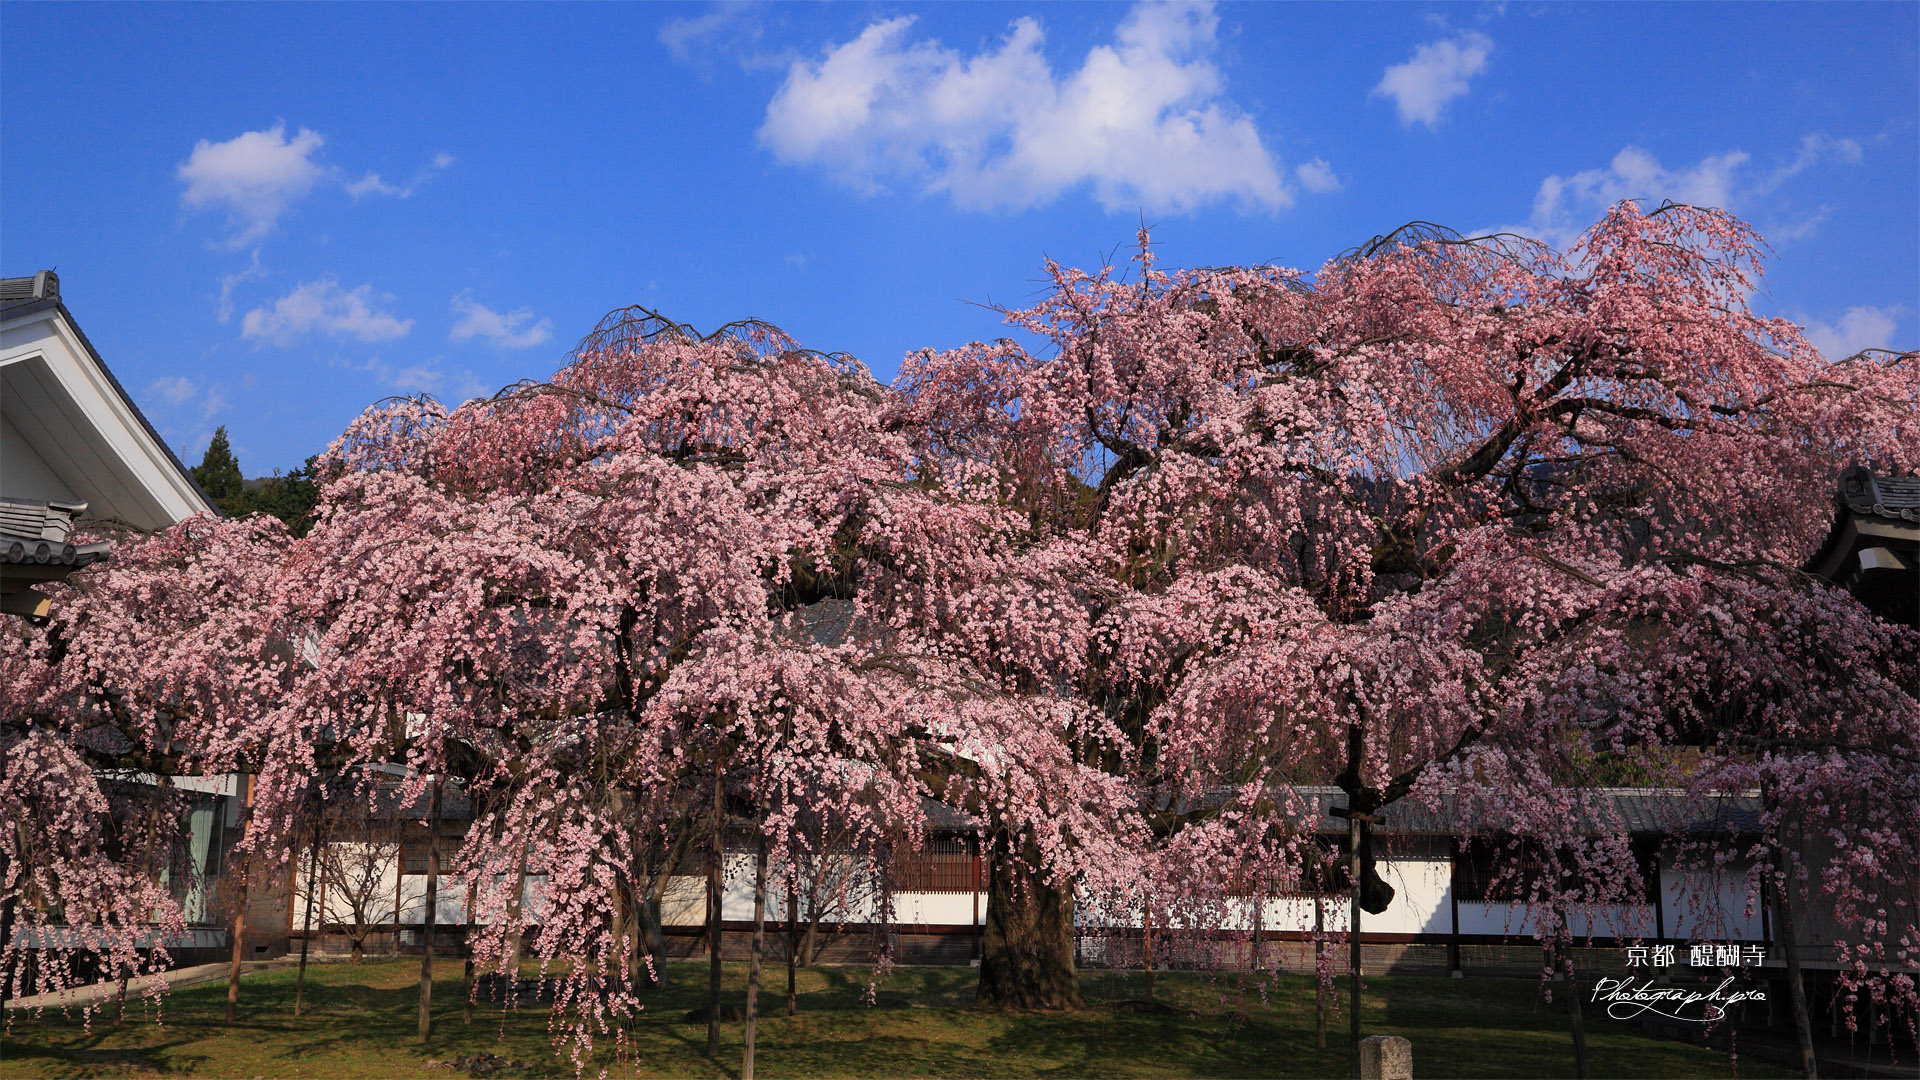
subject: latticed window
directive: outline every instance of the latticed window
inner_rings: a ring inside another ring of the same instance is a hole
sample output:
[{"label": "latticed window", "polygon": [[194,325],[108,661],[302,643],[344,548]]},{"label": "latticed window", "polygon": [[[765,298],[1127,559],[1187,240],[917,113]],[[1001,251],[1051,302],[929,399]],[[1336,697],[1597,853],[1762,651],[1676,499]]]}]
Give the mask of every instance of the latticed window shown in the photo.
[{"label": "latticed window", "polygon": [[893,889],[897,892],[930,893],[971,893],[976,887],[985,888],[967,840],[963,838],[930,839],[924,851],[902,853],[895,861]]}]

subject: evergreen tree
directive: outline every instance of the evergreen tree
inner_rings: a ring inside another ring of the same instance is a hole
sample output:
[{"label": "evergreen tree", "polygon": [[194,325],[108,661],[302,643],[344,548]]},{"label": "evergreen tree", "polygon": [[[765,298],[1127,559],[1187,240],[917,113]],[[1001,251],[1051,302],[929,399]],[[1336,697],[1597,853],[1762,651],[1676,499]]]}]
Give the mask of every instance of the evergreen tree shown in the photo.
[{"label": "evergreen tree", "polygon": [[212,502],[219,505],[240,495],[243,489],[244,483],[238,462],[232,452],[225,426],[220,426],[216,430],[199,466],[190,469],[191,475]]},{"label": "evergreen tree", "polygon": [[257,513],[265,513],[280,519],[295,537],[304,536],[312,525],[312,512],[319,496],[316,479],[317,457],[309,457],[303,465],[284,475],[279,474],[246,480],[231,448],[225,427],[218,427],[200,464],[188,471],[223,515],[230,518],[241,518]]},{"label": "evergreen tree", "polygon": [[242,516],[253,513],[265,513],[279,518],[296,538],[306,535],[312,524],[312,513],[318,498],[317,469],[317,456],[312,456],[301,466],[284,475],[275,475],[250,481],[232,510],[221,508],[231,516]]}]

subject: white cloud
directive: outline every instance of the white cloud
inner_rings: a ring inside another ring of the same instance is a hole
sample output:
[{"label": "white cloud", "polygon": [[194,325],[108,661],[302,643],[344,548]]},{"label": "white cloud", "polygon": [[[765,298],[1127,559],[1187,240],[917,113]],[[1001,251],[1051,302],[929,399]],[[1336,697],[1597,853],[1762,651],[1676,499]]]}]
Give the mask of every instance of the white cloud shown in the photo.
[{"label": "white cloud", "polygon": [[346,191],[356,200],[367,194],[377,194],[404,198],[411,194],[411,189],[403,189],[384,182],[377,172],[369,172],[359,180],[346,184]]},{"label": "white cloud", "polygon": [[669,51],[676,61],[684,63],[693,59],[695,46],[706,42],[738,20],[739,7],[733,5],[716,4],[701,16],[669,19],[658,31],[658,39]]},{"label": "white cloud", "polygon": [[217,386],[208,389],[202,402],[201,415],[201,421],[203,425],[211,421],[214,416],[226,410],[228,403],[221,388]]},{"label": "white cloud", "polygon": [[712,46],[717,39],[738,32],[743,28],[754,37],[758,37],[758,28],[745,18],[746,5],[717,3],[703,14],[695,17],[670,19],[658,30],[658,38],[678,62],[686,63],[696,59],[696,48],[704,51]]},{"label": "white cloud", "polygon": [[903,180],[949,195],[961,208],[1021,208],[1043,203],[1086,183],[1103,208],[1178,212],[1227,198],[1271,210],[1291,203],[1282,174],[1249,116],[1223,95],[1224,79],[1211,60],[1218,21],[1209,4],[1138,5],[1117,29],[1114,43],[1092,48],[1077,71],[1056,77],[1042,53],[1043,31],[1035,18],[1018,18],[1000,45],[968,58],[929,39],[910,40],[911,16],[875,22],[853,40],[833,47],[817,63],[795,62],[769,107],[758,137],[783,163],[819,165],[858,190],[878,191],[887,180]]},{"label": "white cloud", "polygon": [[[211,436],[214,418],[228,409],[229,402],[219,384],[203,387],[187,376],[166,376],[155,379],[148,384],[145,396],[151,413],[164,416],[171,421],[160,428],[161,434],[170,444],[203,450]],[[151,406],[156,399],[164,408],[156,412]]]},{"label": "white cloud", "polygon": [[1808,319],[1804,326],[1806,338],[1829,360],[1840,360],[1869,348],[1890,348],[1902,309],[1898,307],[1881,308],[1868,306],[1856,306],[1847,309],[1834,323]]},{"label": "white cloud", "polygon": [[326,141],[321,135],[303,127],[289,141],[282,123],[268,129],[244,133],[225,142],[198,141],[188,159],[177,166],[176,177],[186,185],[180,200],[190,210],[222,205],[229,211],[231,228],[237,230],[224,241],[230,248],[241,248],[267,235],[290,205],[305,196],[326,172],[312,157]]},{"label": "white cloud", "polygon": [[177,407],[196,397],[200,390],[192,380],[184,376],[161,377],[150,383],[148,388],[149,394],[160,399],[170,406]]},{"label": "white cloud", "polygon": [[[1633,198],[1655,205],[1665,201],[1717,208],[1743,214],[1766,211],[1771,197],[1786,181],[1827,160],[1856,165],[1862,161],[1861,149],[1855,141],[1813,134],[1803,137],[1794,156],[1775,168],[1756,173],[1751,156],[1740,149],[1708,156],[1690,165],[1669,169],[1643,148],[1629,145],[1617,153],[1607,167],[1587,170],[1569,176],[1551,175],[1540,183],[1528,222],[1487,231],[1519,232],[1546,242],[1563,251],[1614,203]],[[1826,215],[1820,212],[1776,229],[1782,239],[1796,239],[1810,233]]]},{"label": "white cloud", "polygon": [[365,342],[388,340],[407,335],[414,320],[403,320],[375,306],[379,303],[392,303],[391,296],[376,297],[370,284],[347,291],[330,277],[302,284],[270,306],[251,310],[242,319],[242,338],[284,346],[307,334],[317,331],[338,338],[350,338]]},{"label": "white cloud", "polygon": [[434,174],[451,166],[455,159],[451,154],[440,152],[434,155],[429,164],[416,172],[412,179],[403,185],[385,182],[379,173],[370,171],[358,180],[347,183],[344,188],[356,202],[365,195],[374,194],[403,199],[410,198],[417,188],[431,179]]},{"label": "white cloud", "polygon": [[1758,183],[1762,191],[1771,191],[1808,168],[1831,158],[1845,164],[1859,165],[1864,162],[1864,152],[1859,143],[1847,138],[1835,139],[1823,133],[1810,133],[1802,137],[1799,149],[1794,158],[1771,171]]},{"label": "white cloud", "polygon": [[463,401],[487,395],[489,389],[469,371],[449,371],[438,366],[439,357],[434,357],[424,362],[402,366],[390,364],[377,355],[361,363],[336,361],[333,366],[371,375],[383,388],[402,394],[426,393],[450,401]]},{"label": "white cloud", "polygon": [[1762,231],[1768,240],[1776,244],[1804,239],[1816,233],[1819,227],[1832,217],[1832,206],[1823,204],[1812,212],[1803,214],[1796,218],[1784,220],[1766,226]]},{"label": "white cloud", "polygon": [[1309,192],[1324,194],[1339,192],[1344,186],[1325,159],[1316,158],[1297,166],[1295,173],[1302,186]]},{"label": "white cloud", "polygon": [[1418,122],[1434,129],[1448,103],[1468,92],[1470,79],[1484,71],[1493,48],[1491,37],[1477,31],[1465,31],[1453,37],[1420,45],[1408,61],[1387,68],[1381,80],[1372,91],[1373,96],[1391,96],[1401,121],[1409,125]]},{"label": "white cloud", "polygon": [[676,62],[694,67],[708,78],[718,68],[718,61],[731,60],[745,71],[785,67],[793,58],[790,50],[768,51],[762,48],[763,28],[756,14],[759,4],[717,1],[699,16],[672,18],[662,25],[656,36]]},{"label": "white cloud", "polygon": [[502,348],[525,348],[539,345],[551,337],[552,321],[544,318],[527,326],[534,314],[529,307],[506,313],[496,312],[472,300],[469,293],[464,292],[452,298],[452,310],[458,318],[449,335],[451,341],[462,342],[481,336]]},{"label": "white cloud", "polygon": [[232,295],[236,287],[241,284],[262,279],[266,274],[260,262],[258,248],[251,252],[249,266],[240,271],[222,276],[217,311],[217,319],[222,324],[228,323],[231,319],[234,307],[232,300]]}]

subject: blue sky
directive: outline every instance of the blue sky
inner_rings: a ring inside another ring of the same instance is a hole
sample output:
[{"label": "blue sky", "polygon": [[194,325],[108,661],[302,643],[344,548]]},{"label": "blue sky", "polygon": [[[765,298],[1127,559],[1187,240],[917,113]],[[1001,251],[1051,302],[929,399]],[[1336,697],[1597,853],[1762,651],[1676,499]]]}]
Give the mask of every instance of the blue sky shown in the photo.
[{"label": "blue sky", "polygon": [[1036,296],[1044,257],[1097,266],[1149,222],[1164,266],[1276,262],[1305,269],[1412,218],[1473,230],[1510,226],[1561,243],[1619,197],[1724,205],[1757,225],[1776,249],[1760,308],[1805,323],[1825,350],[1920,345],[1920,12],[1915,4],[1057,5],[135,5],[6,3],[0,102],[0,257],[9,276],[57,265],[69,306],[115,372],[181,456],[196,461],[215,425],[227,424],[248,474],[289,467],[324,447],[364,405],[392,393],[429,392],[453,401],[552,372],[604,312],[637,302],[705,328],[748,314],[777,323],[814,348],[851,351],[889,380],[906,352],[1003,334],[987,303],[1017,305]]}]

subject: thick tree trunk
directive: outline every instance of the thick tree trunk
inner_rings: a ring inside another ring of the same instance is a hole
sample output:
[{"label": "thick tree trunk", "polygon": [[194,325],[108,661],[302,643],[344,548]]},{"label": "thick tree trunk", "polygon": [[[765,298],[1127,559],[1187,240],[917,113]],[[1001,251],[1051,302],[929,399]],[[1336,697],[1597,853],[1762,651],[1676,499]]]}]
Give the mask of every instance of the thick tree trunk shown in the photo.
[{"label": "thick tree trunk", "polygon": [[819,902],[819,888],[816,874],[816,881],[809,886],[807,909],[807,927],[800,960],[801,966],[811,967],[819,956],[819,927],[821,919],[821,910]]},{"label": "thick tree trunk", "polygon": [[1061,1010],[1083,1008],[1074,960],[1072,893],[1057,888],[1036,870],[1039,852],[1029,841],[1019,846],[1024,860],[1017,861],[1005,836],[994,845],[990,856],[985,938],[977,994],[979,1003],[1000,1008]]},{"label": "thick tree trunk", "polygon": [[1569,1012],[1575,1059],[1577,1080],[1590,1080],[1589,1058],[1584,1023],[1581,989],[1574,964],[1572,952],[1571,930],[1565,912],[1559,912],[1558,916],[1565,939],[1561,944],[1561,961],[1568,986]]},{"label": "thick tree trunk", "polygon": [[511,1005],[515,998],[524,950],[524,941],[521,927],[524,895],[527,873],[528,854],[524,850],[518,862],[515,887],[509,898],[506,915],[507,922],[503,971],[508,980],[506,1005]]},{"label": "thick tree trunk", "polygon": [[[15,915],[15,898],[9,896],[0,906],[0,957],[6,956],[6,950],[11,941]],[[11,966],[0,970],[0,1006],[15,996],[16,974]],[[6,868],[4,861],[0,861],[0,880],[4,880],[4,875]]]},{"label": "thick tree trunk", "polygon": [[[647,986],[662,986],[668,981],[667,954],[660,914],[665,892],[694,834],[695,823],[690,821],[685,829],[677,830],[661,853],[660,859],[649,868],[647,856],[652,849],[651,844],[638,854],[634,880],[643,883],[634,896],[635,908],[634,963],[636,974],[644,967]],[[635,836],[647,835],[647,827],[636,809]]]},{"label": "thick tree trunk", "polygon": [[1586,1036],[1584,1027],[1582,993],[1574,968],[1571,952],[1567,951],[1564,958],[1568,984],[1569,1005],[1577,1078],[1581,1080],[1589,1080],[1591,1076]]},{"label": "thick tree trunk", "polygon": [[[1811,1020],[1802,975],[1795,922],[1794,873],[1776,823],[1774,834],[1767,840],[1774,866],[1775,920],[1780,942],[1786,957],[1790,999],[1801,1056],[1802,1073],[1806,1080],[1817,1080],[1817,1057],[1813,1046]],[[1762,785],[1763,803],[1770,816],[1778,806],[1769,787]]]},{"label": "thick tree trunk", "polygon": [[[645,977],[650,985],[662,985],[667,981],[664,936],[660,915],[660,899],[657,891],[638,906],[639,927],[636,932],[636,962],[645,965]],[[659,877],[663,882],[667,876],[663,873]]]},{"label": "thick tree trunk", "polygon": [[755,1051],[757,1030],[758,1004],[765,937],[765,921],[768,856],[765,835],[759,838],[756,860],[754,900],[754,923],[744,1023],[744,1040],[742,1080],[754,1080]]},{"label": "thick tree trunk", "polygon": [[722,883],[724,804],[723,776],[717,766],[713,782],[707,889],[710,968],[709,977],[707,1055],[717,1059],[720,1043],[719,1030],[721,1003],[722,969],[722,908],[723,904]]},{"label": "thick tree trunk", "polygon": [[424,1044],[429,1040],[431,1029],[431,1017],[433,941],[437,918],[437,890],[439,871],[438,821],[440,816],[442,788],[442,779],[436,778],[432,791],[428,824],[428,870],[425,897],[425,908],[423,932],[418,1025],[418,1041]]},{"label": "thick tree trunk", "polygon": [[612,943],[601,971],[602,982],[610,988],[627,982],[620,969],[624,959],[632,954],[629,938],[630,924],[629,912],[631,907],[629,891],[616,881],[608,890],[609,912],[609,935]]},{"label": "thick tree trunk", "polygon": [[1779,928],[1780,942],[1786,957],[1790,1000],[1801,1057],[1802,1072],[1806,1080],[1817,1080],[1817,1059],[1813,1044],[1810,1014],[1802,976],[1796,929],[1793,922],[1795,911],[1791,868],[1777,874],[1777,916],[1775,921]]}]

